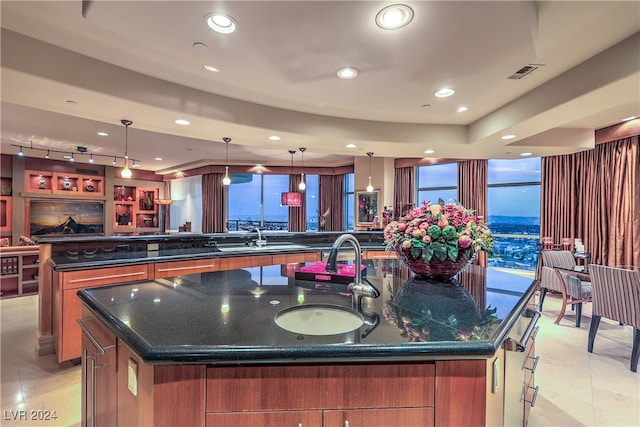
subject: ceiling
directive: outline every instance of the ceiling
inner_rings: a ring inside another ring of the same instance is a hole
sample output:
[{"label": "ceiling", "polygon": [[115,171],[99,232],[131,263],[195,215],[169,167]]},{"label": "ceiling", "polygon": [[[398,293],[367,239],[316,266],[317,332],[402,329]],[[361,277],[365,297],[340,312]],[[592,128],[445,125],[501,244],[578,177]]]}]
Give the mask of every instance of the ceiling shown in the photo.
[{"label": "ceiling", "polygon": [[[71,152],[85,146],[88,153],[123,156],[125,132],[121,119],[134,121],[128,132],[128,153],[144,169],[165,173],[225,162],[224,137],[230,137],[229,164],[290,165],[289,149],[305,148],[304,165],[331,166],[353,164],[353,158],[371,151],[377,157],[518,158],[525,151],[535,156],[576,152],[594,146],[594,129],[610,126],[629,116],[640,116],[640,1],[406,1],[416,14],[408,25],[398,30],[383,30],[375,25],[376,12],[391,2],[357,1],[1,1],[2,95],[1,153],[15,154],[21,145]],[[232,34],[213,33],[206,24],[207,14],[224,12],[236,20],[239,28]],[[357,79],[339,80],[335,70],[349,65],[360,69]],[[530,64],[538,68],[521,79],[508,79],[518,70]],[[444,86],[456,90],[453,96],[438,99],[433,93]],[[26,155],[43,157],[43,151],[24,149]],[[188,127],[173,123],[178,117],[192,122]],[[97,163],[111,164],[111,158],[96,156]],[[216,66],[220,72],[206,71],[202,65]],[[510,141],[500,139],[504,134],[517,135]],[[280,135],[281,141],[269,141],[269,135]],[[463,104],[469,111],[456,112]]]}]

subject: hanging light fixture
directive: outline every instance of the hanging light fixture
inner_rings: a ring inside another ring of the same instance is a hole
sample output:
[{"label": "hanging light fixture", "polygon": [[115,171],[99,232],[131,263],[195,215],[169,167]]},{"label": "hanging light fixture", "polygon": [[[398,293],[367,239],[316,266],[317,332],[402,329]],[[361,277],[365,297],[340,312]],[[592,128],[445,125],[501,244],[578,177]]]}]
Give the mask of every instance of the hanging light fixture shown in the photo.
[{"label": "hanging light fixture", "polygon": [[[282,206],[296,207],[300,207],[302,204],[302,194],[298,192],[293,192],[283,192],[281,196],[281,202]],[[296,151],[297,150],[288,150],[291,155],[291,175],[293,175],[293,157]]]},{"label": "hanging light fixture", "polygon": [[228,147],[229,143],[232,139],[228,137],[223,137],[223,141],[225,142],[225,175],[222,180],[222,185],[227,186],[231,184],[231,180],[228,171],[229,170],[228,165]]},{"label": "hanging light fixture", "polygon": [[128,127],[133,123],[130,120],[122,119],[121,122],[125,127],[125,163],[124,167],[121,171],[121,177],[128,179],[132,177],[132,173],[128,166]]},{"label": "hanging light fixture", "polygon": [[301,167],[302,165],[301,181],[298,186],[299,190],[304,191],[306,188],[305,178],[304,169],[304,158],[303,156],[306,149],[305,147],[300,147],[299,149],[301,153],[302,158]]},{"label": "hanging light fixture", "polygon": [[374,189],[372,185],[371,178],[371,159],[374,153],[372,152],[367,152],[367,154],[369,158],[369,171],[368,184],[366,188],[367,193],[368,192],[372,192]]}]

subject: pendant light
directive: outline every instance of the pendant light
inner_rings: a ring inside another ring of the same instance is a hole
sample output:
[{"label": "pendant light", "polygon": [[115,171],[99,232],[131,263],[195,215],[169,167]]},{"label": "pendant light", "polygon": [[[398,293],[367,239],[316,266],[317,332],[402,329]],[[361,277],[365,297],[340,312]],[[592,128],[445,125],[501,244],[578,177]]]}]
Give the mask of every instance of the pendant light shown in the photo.
[{"label": "pendant light", "polygon": [[[300,207],[302,204],[302,194],[298,192],[294,192],[288,191],[290,192],[283,192],[281,196],[281,202],[282,206],[296,207]],[[296,151],[297,150],[288,150],[291,155],[291,175],[293,175],[293,157]]]},{"label": "pendant light", "polygon": [[128,179],[132,177],[132,173],[128,166],[128,127],[133,123],[130,120],[122,119],[121,122],[125,127],[125,163],[124,167],[121,171],[121,177]]},{"label": "pendant light", "polygon": [[369,171],[368,184],[366,188],[366,191],[369,192],[373,192],[374,189],[372,185],[371,178],[371,159],[374,153],[372,152],[367,152],[367,156],[369,157]]},{"label": "pendant light", "polygon": [[302,170],[301,177],[301,181],[298,186],[299,190],[304,191],[306,188],[305,178],[304,169],[304,160],[303,156],[306,149],[305,147],[300,147],[299,149],[301,153],[302,159],[301,164]]},{"label": "pendant light", "polygon": [[226,145],[225,146],[225,175],[222,180],[222,185],[227,186],[231,184],[231,181],[228,170],[229,170],[228,165],[228,147],[229,143],[232,139],[228,137],[223,137],[223,141],[224,141]]}]

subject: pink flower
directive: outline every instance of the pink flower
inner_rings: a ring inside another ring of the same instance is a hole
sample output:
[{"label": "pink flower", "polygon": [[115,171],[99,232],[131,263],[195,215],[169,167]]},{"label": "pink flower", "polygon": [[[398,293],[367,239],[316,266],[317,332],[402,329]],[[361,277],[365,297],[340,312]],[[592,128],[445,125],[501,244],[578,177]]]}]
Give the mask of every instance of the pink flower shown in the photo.
[{"label": "pink flower", "polygon": [[462,235],[459,237],[458,244],[461,248],[465,249],[470,247],[472,243],[472,239],[467,235]]}]

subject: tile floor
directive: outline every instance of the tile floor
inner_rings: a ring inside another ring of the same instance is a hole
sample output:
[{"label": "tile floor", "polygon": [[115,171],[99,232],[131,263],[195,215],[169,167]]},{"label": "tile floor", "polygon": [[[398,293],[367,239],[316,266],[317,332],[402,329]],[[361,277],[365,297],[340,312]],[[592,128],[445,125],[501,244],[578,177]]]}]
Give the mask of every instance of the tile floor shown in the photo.
[{"label": "tile floor", "polygon": [[[640,426],[640,373],[632,373],[629,369],[632,338],[632,329],[603,319],[595,344],[594,353],[590,355],[586,350],[591,305],[585,306],[581,328],[576,328],[573,312],[569,312],[559,326],[553,323],[560,307],[558,298],[551,295],[546,298],[543,314],[539,322],[540,331],[536,339],[536,349],[541,358],[536,374],[536,382],[541,387],[536,404],[531,412],[529,426]],[[80,367],[68,364],[59,367],[53,354],[37,358],[35,351],[37,320],[37,296],[0,300],[1,334],[1,426],[80,426]],[[48,421],[32,419],[33,415],[45,414],[37,411],[55,411],[57,419]],[[18,419],[23,413],[26,419]]]}]

